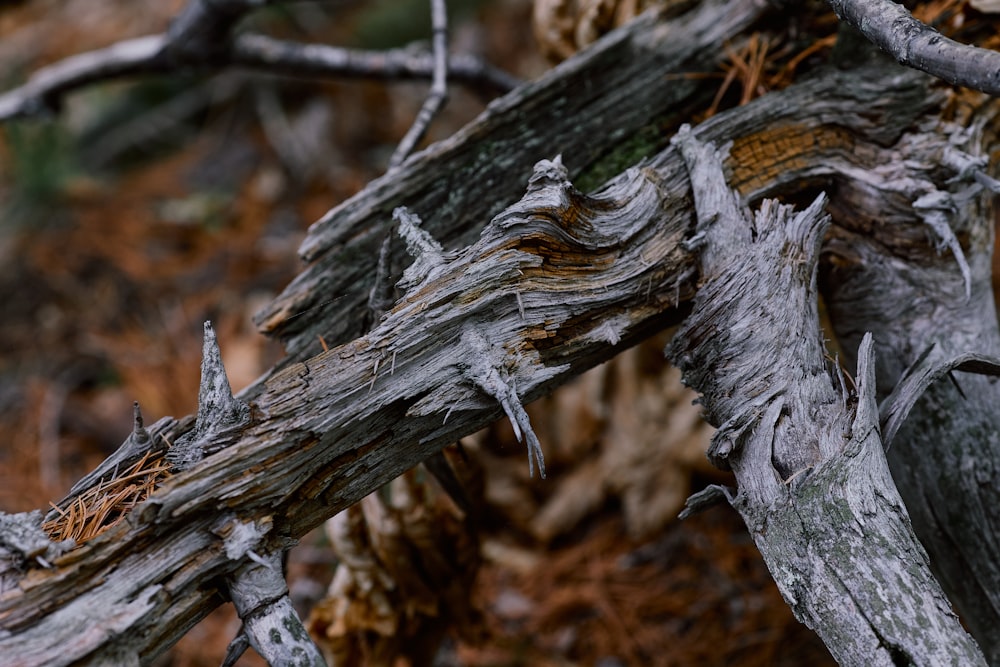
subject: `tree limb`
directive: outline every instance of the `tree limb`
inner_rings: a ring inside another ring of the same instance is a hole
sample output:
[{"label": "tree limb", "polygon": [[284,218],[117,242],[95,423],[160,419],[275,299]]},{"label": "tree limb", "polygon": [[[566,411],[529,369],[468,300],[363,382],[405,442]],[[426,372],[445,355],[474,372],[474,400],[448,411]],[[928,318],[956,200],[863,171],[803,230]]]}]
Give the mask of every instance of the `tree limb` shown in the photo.
[{"label": "tree limb", "polygon": [[779,588],[798,619],[816,631],[841,665],[986,665],[974,640],[964,631],[932,573],[890,476],[878,430],[872,338],[867,335],[859,353],[857,403],[844,402],[827,367],[817,311],[816,272],[823,235],[830,221],[824,212],[826,197],[822,194],[801,212],[766,199],[752,215],[724,181],[721,152],[682,130],[675,139],[690,170],[700,229],[705,236],[700,268],[705,282],[696,296],[694,310],[668,348],[668,355],[685,372],[685,381],[701,392],[707,418],[718,427],[709,453],[735,472],[740,491],[730,501],[744,519]]},{"label": "tree limb", "polygon": [[952,84],[964,86],[996,96],[1000,94],[1000,53],[959,43],[944,36],[934,29],[915,18],[904,6],[890,0],[827,0],[839,18],[860,31],[872,42],[899,62],[942,79]]},{"label": "tree limb", "polygon": [[[29,563],[16,588],[0,596],[0,650],[24,664],[55,664],[125,655],[148,663],[221,601],[210,583],[231,575],[246,562],[229,558],[218,525],[270,520],[272,527],[260,540],[260,553],[276,553],[313,527],[449,443],[499,417],[503,408],[476,378],[482,373],[466,361],[478,354],[522,400],[531,400],[660,328],[679,321],[695,288],[694,259],[684,244],[696,235],[687,172],[676,150],[668,149],[640,168],[628,170],[591,198],[574,190],[557,162],[540,163],[523,199],[492,220],[476,243],[460,251],[444,251],[411,276],[409,291],[366,336],[277,370],[241,397],[250,405],[250,422],[192,436],[206,459],[170,478],[123,522],[43,569]],[[794,186],[796,179],[836,178],[846,183],[901,160],[892,147],[907,126],[941,101],[927,93],[919,76],[873,68],[870,72],[835,72],[713,118],[695,132],[703,141],[734,141],[727,168],[748,195]],[[195,419],[187,418],[147,429],[150,440],[176,442],[193,431]],[[798,148],[767,157],[779,138]],[[473,339],[485,340],[490,352],[469,348]],[[112,616],[95,616],[94,608],[116,610]],[[434,163],[432,150],[418,159]]]},{"label": "tree limb", "polygon": [[[710,71],[723,54],[715,47],[753,24],[763,13],[764,3],[757,0],[707,0],[689,13],[664,23],[655,12],[647,13],[541,77],[494,101],[481,116],[455,135],[420,152],[421,158],[371,182],[364,192],[338,205],[312,226],[298,253],[310,264],[280,296],[254,317],[262,332],[280,338],[293,361],[319,352],[319,337],[336,345],[365,333],[365,319],[355,314],[363,311],[375,281],[375,260],[391,225],[390,212],[403,205],[420,217],[424,228],[445,245],[459,246],[474,242],[486,222],[521,195],[524,174],[538,161],[561,151],[571,175],[586,171],[602,174],[588,187],[595,187],[639,159],[663,149],[668,138],[662,127],[676,126],[713,93],[703,78],[678,78],[665,83],[666,73]],[[402,263],[401,251],[397,250],[394,263]]]},{"label": "tree limb", "polygon": [[[911,381],[925,387],[903,424],[893,419],[892,401],[887,401],[888,428],[899,428],[887,455],[894,478],[937,574],[992,665],[1000,661],[1000,497],[995,461],[1000,457],[1000,416],[995,407],[1000,400],[1000,387],[993,378],[956,371],[932,383],[926,369],[945,368],[959,359],[972,363],[1000,356],[1000,336],[992,287],[993,205],[990,197],[968,195],[983,191],[975,172],[986,168],[985,158],[995,145],[996,105],[970,106],[971,99],[957,97],[955,112],[969,130],[956,132],[954,126],[944,126],[939,133],[953,132],[952,144],[981,163],[967,170],[945,150],[914,141],[907,147],[908,159],[921,177],[898,192],[911,203],[926,193],[929,175],[946,164],[957,176],[938,190],[952,199],[946,224],[961,244],[970,275],[967,283],[951,252],[927,252],[925,228],[915,223],[889,224],[870,212],[893,210],[880,193],[866,192],[867,208],[841,216],[827,249],[822,281],[824,297],[837,337],[850,359],[865,329],[874,333],[878,355],[877,374],[881,396],[900,383],[900,393],[912,390]],[[874,240],[869,231],[874,223],[884,231]]]},{"label": "tree limb", "polygon": [[[356,314],[367,311],[376,254],[365,249],[384,240],[390,204],[415,202],[432,211],[423,231],[448,228],[454,239],[477,235],[487,221],[488,200],[503,199],[528,172],[513,168],[544,148],[535,126],[581,164],[593,164],[612,142],[594,133],[610,107],[565,124],[565,91],[583,80],[599,80],[591,108],[625,81],[636,98],[624,107],[610,99],[624,127],[638,129],[659,112],[628,107],[665,99],[690,100],[695,84],[668,95],[658,91],[620,55],[668,52],[675,67],[698,61],[692,48],[756,17],[756,8],[714,2],[666,30],[647,18],[487,110],[485,116],[455,138],[412,157],[392,179],[382,179],[315,227],[306,247],[317,261],[288,293],[337,300],[333,307],[308,310],[289,360],[240,396],[250,407],[247,417],[199,430],[196,419],[162,420],[147,430],[148,443],[183,442],[206,457],[173,477],[122,522],[75,551],[44,553],[45,565],[26,557],[0,575],[8,589],[0,594],[0,651],[20,664],[65,664],[75,661],[149,662],[223,600],[217,589],[252,566],[249,551],[232,558],[223,527],[263,521],[272,527],[258,540],[261,554],[277,554],[305,532],[457,438],[481,427],[521,401],[536,397],[656,330],[680,321],[697,284],[693,252],[711,228],[695,225],[688,171],[678,152],[669,148],[587,197],[571,186],[565,169],[555,159],[538,164],[523,199],[499,212],[470,246],[452,252],[429,244],[428,260],[407,273],[407,293],[366,335],[347,343]],[[902,231],[911,257],[934,257],[908,183],[933,191],[953,169],[924,170],[900,159],[917,141],[942,158],[952,148],[941,132],[913,129],[943,102],[920,76],[879,66],[858,72],[831,72],[710,120],[694,131],[700,142],[732,143],[725,165],[743,200],[802,189],[802,185],[835,184],[831,212],[864,211],[868,201],[886,204],[883,225],[864,221],[874,242]],[[819,492],[838,484],[882,513],[901,513],[873,446],[871,360],[862,354],[863,405],[852,415],[838,392],[830,403],[860,459],[807,473],[810,451],[776,435],[778,480],[761,478],[761,493]],[[843,569],[843,560],[823,573],[843,578],[829,598],[872,614],[852,646],[874,647],[891,658],[917,649],[906,628],[886,628],[871,589],[855,587],[859,574]],[[784,395],[727,425],[731,433],[752,422],[763,424],[752,448],[760,474],[776,475],[759,455],[770,437],[788,426]],[[910,583],[931,597],[903,601],[906,611],[930,616],[932,627],[950,637],[955,627],[918,558]],[[810,217],[788,241],[807,259],[791,264],[793,295],[802,308],[818,224]],[[828,618],[827,600],[804,595],[782,571],[775,574],[802,616],[817,624]],[[886,585],[900,582],[893,567],[907,556],[890,548],[863,571]],[[829,524],[805,542],[832,553],[840,536]],[[358,304],[325,287],[337,279],[363,284]],[[783,543],[760,541],[770,563],[789,563]],[[775,520],[796,540],[803,520],[787,511]],[[332,330],[341,344],[319,354],[311,337]],[[969,254],[973,298],[979,296],[980,255]],[[286,327],[292,313],[287,293],[271,310]],[[825,396],[826,369],[808,377],[818,395]],[[821,499],[802,509],[834,513],[839,506]],[[483,143],[496,135],[498,143],[478,168]],[[465,168],[460,188],[449,187],[455,165]],[[717,460],[731,460],[722,444],[714,450]],[[871,500],[871,489],[885,486],[887,495]],[[442,213],[442,191],[454,208]],[[736,10],[719,20],[720,5]],[[772,372],[799,371],[778,363]],[[904,529],[899,545],[913,544]],[[819,449],[836,454],[830,441]],[[969,643],[956,634],[962,652]]]},{"label": "tree limb", "polygon": [[[105,48],[73,56],[38,70],[25,84],[0,95],[0,120],[51,112],[58,107],[63,96],[86,85],[122,77],[168,73],[184,66],[212,70],[235,66],[298,76],[359,77],[394,79],[431,79],[437,66],[432,56],[407,49],[396,49],[382,52],[351,49],[279,40],[264,35],[252,34],[230,35],[231,29],[244,14],[268,3],[254,0],[229,0],[222,2],[191,1],[165,33],[121,41]],[[515,78],[471,55],[459,55],[452,58],[446,70],[456,82],[505,93],[519,83]]]},{"label": "tree limb", "polygon": [[[543,169],[523,201],[497,220],[480,242],[453,257],[413,288],[369,335],[275,374],[251,405],[254,423],[193,435],[192,449],[208,452],[225,442],[234,444],[165,481],[162,488],[124,522],[57,561],[53,570],[35,569],[0,601],[0,645],[23,664],[60,664],[112,650],[149,660],[219,602],[204,583],[236,568],[212,528],[219,523],[270,519],[274,528],[260,539],[260,551],[272,552],[407,469],[437,449],[497,417],[502,407],[478,385],[479,368],[464,363],[483,351],[464,348],[463,336],[478,335],[490,348],[496,373],[518,387],[519,398],[533,398],[611,352],[600,322],[612,312],[608,325],[625,345],[667,322],[677,281],[684,282],[685,254],[679,247],[688,221],[684,209],[655,174],[636,170],[593,200],[575,192],[558,172]],[[112,620],[93,615],[95,603],[120,611]],[[83,585],[81,568],[104,581]],[[524,319],[515,303],[518,290],[524,298]],[[654,287],[648,299],[642,287],[651,279]],[[161,434],[174,443],[185,434]],[[551,255],[565,258],[550,267]]]},{"label": "tree limb", "polygon": [[[435,64],[433,54],[406,48],[372,51],[336,47],[320,44],[303,44],[256,34],[241,34],[234,39],[229,56],[232,65],[296,76],[345,77],[396,80],[419,79],[433,79]],[[468,54],[448,54],[447,76],[454,81],[470,86],[499,93],[509,92],[521,83],[519,79],[475,56]]]}]

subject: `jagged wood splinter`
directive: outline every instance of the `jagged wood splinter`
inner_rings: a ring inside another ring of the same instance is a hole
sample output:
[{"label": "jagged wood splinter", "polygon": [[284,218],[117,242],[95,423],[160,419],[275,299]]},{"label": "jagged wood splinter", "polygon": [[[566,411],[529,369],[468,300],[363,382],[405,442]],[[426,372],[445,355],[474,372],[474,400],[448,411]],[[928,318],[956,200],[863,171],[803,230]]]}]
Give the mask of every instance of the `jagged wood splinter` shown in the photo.
[{"label": "jagged wood splinter", "polygon": [[206,456],[225,447],[225,442],[204,443],[205,438],[230,432],[249,423],[250,419],[250,407],[234,397],[223,363],[216,335],[210,321],[204,323],[204,338],[197,415],[194,430],[177,441],[167,454],[168,461],[178,469],[186,469]]}]

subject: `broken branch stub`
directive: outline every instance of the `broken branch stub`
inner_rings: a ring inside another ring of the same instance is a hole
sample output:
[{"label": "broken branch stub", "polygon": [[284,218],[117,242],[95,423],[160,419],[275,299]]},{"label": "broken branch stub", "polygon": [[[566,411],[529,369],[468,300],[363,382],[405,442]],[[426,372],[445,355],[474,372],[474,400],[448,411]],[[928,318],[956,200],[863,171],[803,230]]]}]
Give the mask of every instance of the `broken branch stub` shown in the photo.
[{"label": "broken branch stub", "polygon": [[505,375],[503,368],[503,355],[498,353],[481,332],[474,329],[467,329],[462,333],[461,340],[462,346],[468,355],[465,367],[466,377],[478,387],[499,401],[512,426],[518,442],[525,442],[528,449],[529,475],[533,476],[536,463],[541,478],[545,478],[544,458],[540,443],[530,424],[529,418],[513,385],[513,380]]},{"label": "broken branch stub", "polygon": [[405,207],[397,207],[393,213],[393,218],[398,224],[399,235],[404,239],[407,252],[415,261],[404,271],[403,276],[397,285],[403,291],[409,290],[440,273],[447,259],[442,246],[426,231],[422,228],[420,218]]},{"label": "broken branch stub", "polygon": [[[472,326],[466,326],[460,337],[460,365],[467,380],[497,400],[509,419],[518,442],[525,442],[528,449],[529,473],[533,477],[536,463],[541,477],[545,477],[544,459],[540,443],[530,424],[528,416],[516,391],[514,378],[504,369],[508,361],[503,351],[495,348],[481,331]],[[401,206],[394,211],[394,217],[399,224],[400,234],[405,238],[407,250],[415,258],[398,285],[401,289],[410,290],[440,275],[446,268],[446,258],[442,247],[425,231],[419,227],[420,219]],[[552,176],[548,173],[554,167],[562,176],[556,181],[564,187],[569,186],[565,171],[557,158],[556,162],[543,161],[536,165],[534,174],[529,181],[529,193],[538,188],[539,181]],[[524,319],[523,305],[518,299],[519,312]],[[450,408],[445,415],[445,421],[450,413]]]},{"label": "broken branch stub", "polygon": [[[798,619],[816,631],[839,663],[849,665],[946,664],[986,664],[974,640],[964,631],[931,570],[890,475],[882,449],[876,400],[872,337],[866,336],[859,351],[857,404],[846,402],[826,366],[817,310],[816,271],[821,240],[828,223],[823,194],[802,212],[766,199],[754,215],[737,203],[723,176],[720,152],[683,127],[674,140],[689,169],[704,242],[701,256],[703,285],[696,296],[694,309],[668,348],[668,356],[684,370],[686,381],[700,391],[707,416],[719,428],[712,445],[713,460],[734,470],[739,487],[735,497],[718,488],[709,495],[727,498],[743,518],[781,592]],[[703,494],[696,503],[711,499]]]},{"label": "broken branch stub", "polygon": [[[223,449],[228,443],[226,436],[230,438],[250,422],[250,408],[246,403],[234,397],[222,360],[221,352],[215,332],[210,322],[206,321],[204,325],[204,338],[198,401],[198,410],[194,429],[177,440],[167,453],[167,459],[176,469],[184,469],[203,459],[207,455]],[[215,441],[205,442],[211,435]]]}]

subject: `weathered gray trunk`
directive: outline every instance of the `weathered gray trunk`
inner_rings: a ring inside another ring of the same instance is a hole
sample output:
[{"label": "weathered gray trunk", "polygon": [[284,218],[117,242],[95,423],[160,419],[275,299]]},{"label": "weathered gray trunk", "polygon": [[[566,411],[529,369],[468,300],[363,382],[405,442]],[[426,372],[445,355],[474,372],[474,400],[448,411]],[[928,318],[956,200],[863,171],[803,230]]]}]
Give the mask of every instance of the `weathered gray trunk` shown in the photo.
[{"label": "weathered gray trunk", "polygon": [[[207,457],[171,478],[123,523],[45,568],[31,560],[13,588],[0,594],[0,655],[24,665],[150,661],[222,601],[216,587],[253,570],[249,552],[273,553],[442,447],[509,412],[520,420],[516,403],[534,398],[659,329],[681,322],[698,287],[698,256],[709,270],[734,249],[708,232],[746,237],[748,230],[696,222],[688,167],[671,147],[587,197],[572,187],[559,161],[544,161],[531,173],[525,162],[562,152],[572,167],[612,163],[595,157],[619,141],[606,130],[610,108],[634,130],[672,115],[663,105],[633,116],[634,107],[675,99],[645,97],[651,78],[628,98],[617,88],[640,76],[633,59],[661,80],[665,71],[649,64],[689,38],[716,40],[755,14],[733,1],[734,15],[693,30],[712,15],[688,16],[686,33],[642,21],[541,81],[513,93],[457,137],[416,156],[317,224],[303,251],[313,263],[264,314],[265,327],[284,336],[293,350],[289,360],[245,393],[250,419],[199,430],[193,418],[160,420],[146,435],[151,443],[182,442]],[[789,240],[788,253],[769,251],[787,287],[769,313],[789,352],[764,368],[774,384],[731,382],[726,366],[747,360],[726,312],[752,310],[759,291],[726,290],[697,321],[733,345],[687,367],[726,388],[723,407],[709,405],[718,421],[743,414],[728,427],[745,459],[716,453],[716,460],[732,462],[743,486],[735,500],[798,617],[813,625],[840,659],[861,664],[864,657],[976,664],[975,646],[956,624],[916,545],[880,454],[869,357],[863,355],[859,404],[845,402],[822,361],[811,279],[821,227],[776,214],[768,238]],[[850,73],[832,72],[714,118],[696,130],[699,141],[733,142],[724,165],[730,185],[748,199],[828,185],[834,222],[873,201],[888,202],[899,220],[920,225],[903,184],[913,181],[935,192],[956,169],[928,170],[901,161],[916,141],[926,147],[925,160],[951,147],[939,126],[917,127],[938,117],[943,97],[929,92],[924,77],[878,65]],[[448,253],[429,248],[406,276],[410,288],[366,336],[358,337],[380,245],[395,205],[414,205],[435,236],[461,245],[498,211],[473,244]],[[567,121],[570,84],[593,92],[579,119]],[[501,203],[513,199],[513,184],[528,181],[527,195],[500,212]],[[254,525],[252,543],[235,548],[230,536]],[[730,288],[760,280],[755,263]],[[887,231],[871,222],[864,230],[875,240]],[[910,233],[910,247],[927,247],[926,237]],[[340,345],[320,354],[318,336]],[[331,299],[336,300],[291,320],[290,315]]]},{"label": "weathered gray trunk", "polygon": [[839,663],[846,665],[985,665],[976,643],[965,633],[931,571],[888,470],[880,437],[871,336],[866,337],[859,352],[856,395],[850,395],[839,369],[828,364],[819,324],[816,273],[822,239],[829,223],[822,194],[803,212],[767,199],[754,215],[744,208],[723,178],[721,158],[716,149],[683,131],[676,138],[691,172],[701,235],[703,285],[695,299],[695,308],[669,347],[671,358],[685,371],[685,379],[702,393],[707,416],[718,426],[709,455],[734,470],[739,486],[737,493],[715,487],[711,492],[724,494],[743,517],[778,586],[797,617],[818,633]]},{"label": "weathered gray trunk", "polygon": [[[875,336],[879,395],[884,396],[899,382],[905,370],[927,351],[920,367],[927,369],[969,352],[998,356],[1000,344],[991,278],[994,225],[994,212],[991,199],[956,197],[942,204],[955,206],[950,221],[968,266],[968,282],[963,278],[962,267],[952,251],[936,252],[931,244],[913,242],[929,230],[916,220],[907,221],[843,210],[837,217],[837,230],[829,247],[823,275],[824,295],[836,333],[850,355],[856,350],[861,332],[868,330]],[[929,551],[935,569],[992,664],[1000,664],[1000,482],[996,465],[1000,457],[1000,389],[995,378],[957,372],[931,386],[916,406],[888,451],[890,468],[920,536]],[[969,136],[973,152],[988,153],[996,137],[978,135],[995,124],[996,106],[973,109],[962,99],[956,112],[961,123],[975,129]],[[901,195],[914,201],[926,193],[919,178],[903,191],[868,190],[869,211],[890,211],[891,200]],[[949,162],[948,155],[916,143],[908,152],[927,174]],[[866,233],[873,223],[883,231],[876,240]]]},{"label": "weathered gray trunk", "polygon": [[[664,128],[675,127],[710,102],[715,84],[696,75],[714,69],[725,53],[717,46],[735,38],[755,22],[767,5],[766,0],[708,0],[674,21],[663,22],[655,12],[643,15],[624,29],[609,34],[585,52],[491,104],[485,114],[449,139],[434,145],[370,184],[364,192],[338,206],[313,225],[299,253],[310,264],[278,297],[255,317],[262,331],[281,339],[293,362],[320,352],[319,335],[329,344],[341,344],[367,331],[368,321],[361,315],[375,280],[375,262],[382,242],[392,229],[391,211],[404,205],[423,220],[425,228],[446,247],[461,247],[474,241],[486,222],[522,195],[525,176],[536,162],[560,154],[581,189],[590,190],[665,146],[670,139]],[[397,242],[394,249],[395,265],[401,263],[402,247]],[[308,309],[319,310],[306,318],[298,315]]]}]

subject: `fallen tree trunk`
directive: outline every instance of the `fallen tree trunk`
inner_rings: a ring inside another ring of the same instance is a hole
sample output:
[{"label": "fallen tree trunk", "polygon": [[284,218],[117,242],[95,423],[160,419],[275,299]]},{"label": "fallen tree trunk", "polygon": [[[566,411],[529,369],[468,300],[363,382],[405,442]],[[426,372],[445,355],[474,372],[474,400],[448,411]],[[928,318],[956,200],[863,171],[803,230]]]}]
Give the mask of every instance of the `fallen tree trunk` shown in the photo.
[{"label": "fallen tree trunk", "polygon": [[[118,525],[78,549],[52,558],[51,569],[26,558],[24,572],[0,597],[0,650],[19,664],[65,664],[79,660],[117,664],[150,661],[223,600],[218,591],[258,551],[271,554],[447,444],[506,413],[523,426],[520,401],[531,400],[653,332],[681,321],[697,288],[696,249],[703,240],[695,226],[688,170],[676,150],[667,149],[640,167],[628,170],[589,198],[573,189],[559,160],[537,164],[525,197],[496,216],[472,246],[450,253],[438,248],[417,226],[402,224],[413,246],[426,247],[406,276],[409,288],[395,306],[367,335],[311,357],[312,336],[365,305],[362,297],[347,299],[336,309],[316,308],[293,360],[242,395],[250,409],[239,419],[204,430],[196,419],[162,420],[142,436],[154,444],[183,442],[198,455]],[[916,121],[935,117],[943,97],[929,92],[924,77],[879,66],[849,73],[832,72],[718,117],[696,129],[701,141],[734,142],[726,165],[731,181],[748,198],[801,188],[802,183],[862,183],[900,201],[899,215],[913,217],[907,193],[893,190],[896,180],[879,178],[880,170],[897,162],[909,136],[923,136],[943,153],[949,144],[935,129],[919,132]],[[350,209],[372,213],[406,197],[386,180],[351,202]],[[413,174],[425,167],[428,181],[448,164],[432,149],[410,163]],[[970,653],[943,604],[935,603],[933,623]],[[375,247],[380,232],[372,232],[359,241],[339,237],[353,252]],[[865,187],[831,193],[833,210],[851,209],[851,195]],[[869,614],[876,598],[854,598],[857,615]],[[462,135],[462,154],[485,138],[469,131]],[[308,272],[312,300],[326,269]],[[954,174],[947,171],[922,181],[932,188]],[[292,313],[288,300],[281,299],[273,312]],[[892,485],[885,476],[868,482]],[[794,458],[784,473],[798,471]],[[569,155],[579,144],[562,145]],[[462,196],[483,198],[477,189]],[[921,628],[901,627],[904,636]],[[829,593],[843,602],[844,591]]]}]

